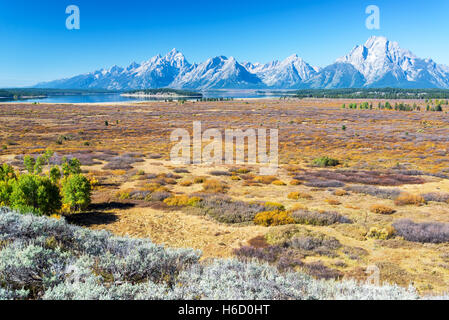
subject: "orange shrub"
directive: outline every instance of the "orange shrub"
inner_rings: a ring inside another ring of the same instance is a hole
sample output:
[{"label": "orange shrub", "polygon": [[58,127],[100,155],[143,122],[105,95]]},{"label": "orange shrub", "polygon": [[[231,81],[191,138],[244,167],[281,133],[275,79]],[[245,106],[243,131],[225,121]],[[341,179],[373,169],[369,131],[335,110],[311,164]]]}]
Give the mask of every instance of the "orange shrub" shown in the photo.
[{"label": "orange shrub", "polygon": [[341,203],[341,202],[335,199],[326,199],[326,202],[331,205],[340,205]]},{"label": "orange shrub", "polygon": [[407,193],[401,193],[395,200],[395,205],[399,206],[410,205],[415,205],[420,206],[426,203],[426,202],[422,196],[418,195],[414,195]]},{"label": "orange shrub", "polygon": [[286,185],[283,181],[279,180],[276,180],[271,183],[274,185],[280,186],[284,186]]},{"label": "orange shrub", "polygon": [[394,209],[387,206],[375,204],[376,205],[374,205],[370,207],[370,211],[374,213],[388,215],[392,214],[396,212]]},{"label": "orange shrub", "polygon": [[181,195],[183,196],[176,196],[170,197],[164,200],[163,202],[169,206],[187,206],[189,202],[189,197],[185,195]]},{"label": "orange shrub", "polygon": [[289,224],[294,224],[294,219],[291,217],[289,212],[284,211],[274,210],[275,211],[271,211],[261,212],[256,215],[254,221],[255,224],[267,227],[272,226],[284,225]]},{"label": "orange shrub", "polygon": [[298,185],[302,184],[302,182],[298,180],[294,179],[290,181],[290,185]]},{"label": "orange shrub", "polygon": [[338,189],[334,191],[334,195],[339,196],[343,196],[348,195],[348,192],[346,190],[340,189]]},{"label": "orange shrub", "polygon": [[203,185],[203,192],[210,193],[226,193],[227,191],[227,186],[219,180],[212,179],[210,180],[206,180]]},{"label": "orange shrub", "polygon": [[265,184],[270,184],[279,179],[276,178],[278,177],[272,176],[258,176],[254,178],[254,182],[257,182]]},{"label": "orange shrub", "polygon": [[192,181],[188,180],[184,180],[186,181],[181,181],[179,184],[180,186],[187,187],[191,186],[193,184]]}]

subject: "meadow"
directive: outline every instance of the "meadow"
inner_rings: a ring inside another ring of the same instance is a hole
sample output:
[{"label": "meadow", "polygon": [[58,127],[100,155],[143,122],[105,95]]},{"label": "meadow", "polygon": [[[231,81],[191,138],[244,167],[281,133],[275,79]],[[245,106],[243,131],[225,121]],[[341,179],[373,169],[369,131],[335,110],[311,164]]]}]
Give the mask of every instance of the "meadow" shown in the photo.
[{"label": "meadow", "polygon": [[[105,244],[120,261],[112,264],[112,257],[104,257],[100,271],[86,271],[86,288],[73,289],[61,277],[46,288],[32,286],[26,289],[32,298],[81,298],[95,287],[99,297],[184,298],[214,298],[221,288],[210,288],[209,282],[223,267],[212,259],[227,259],[227,268],[249,283],[257,268],[267,268],[268,278],[293,284],[277,296],[257,290],[260,294],[250,298],[301,298],[313,296],[320,298],[386,298],[372,293],[377,290],[402,298],[445,294],[449,286],[449,108],[443,104],[441,112],[427,111],[429,102],[422,100],[400,100],[389,103],[420,106],[409,111],[380,108],[388,100],[320,99],[262,99],[261,100],[150,102],[130,104],[67,105],[43,104],[0,104],[0,163],[10,164],[18,171],[25,172],[24,159],[26,155],[36,158],[50,148],[53,152],[48,165],[61,164],[63,157],[80,159],[82,170],[92,185],[92,201],[88,209],[77,212],[58,212],[44,223],[56,224],[59,229],[73,228],[69,233],[85,233]],[[279,129],[279,168],[277,176],[260,176],[258,165],[175,165],[170,162],[170,133],[177,128],[192,130],[192,120],[202,122],[203,129],[211,128],[226,129],[270,128]],[[0,254],[13,258],[13,252],[50,250],[66,269],[68,259],[83,269],[93,270],[89,259],[95,256],[94,249],[80,241],[67,244],[50,232],[32,241],[24,235],[19,236],[5,227],[1,235],[13,234],[0,240]],[[171,252],[165,265],[167,278],[159,273],[139,275],[140,270],[127,270],[131,267],[116,242],[127,243],[128,250],[159,252],[156,247],[161,244]],[[335,285],[350,291],[355,282],[363,283],[374,280],[377,287],[349,295],[337,296]],[[191,292],[182,292],[172,289],[177,281],[184,283],[189,277],[193,279]],[[105,283],[130,282],[130,288],[99,287],[97,276]],[[18,291],[22,280],[13,288],[0,294],[21,298],[25,293]],[[1,218],[10,220],[31,219],[4,212]],[[86,257],[69,258],[82,245]],[[229,287],[229,298],[238,298],[237,291]],[[375,106],[371,108],[348,108],[354,104]],[[147,286],[151,286],[155,296],[145,296]],[[379,289],[384,282],[394,285]],[[314,292],[319,284],[322,296]],[[266,286],[278,286],[268,280]],[[132,277],[117,270],[129,271]],[[408,291],[411,284],[417,291]]]}]

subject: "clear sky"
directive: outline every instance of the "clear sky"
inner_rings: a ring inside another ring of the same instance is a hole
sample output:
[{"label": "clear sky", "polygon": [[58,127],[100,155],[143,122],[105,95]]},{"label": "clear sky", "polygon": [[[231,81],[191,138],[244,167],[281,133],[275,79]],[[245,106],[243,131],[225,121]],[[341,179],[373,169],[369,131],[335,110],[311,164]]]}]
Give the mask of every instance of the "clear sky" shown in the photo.
[{"label": "clear sky", "polygon": [[[57,79],[116,65],[125,66],[134,61],[141,62],[157,54],[164,54],[175,47],[186,55],[189,62],[201,62],[210,57],[218,55],[233,56],[239,61],[266,62],[277,59],[283,59],[292,54],[296,53],[312,65],[324,66],[350,51],[355,45],[364,43],[371,35],[383,35],[423,58],[430,57],[439,63],[449,64],[449,0],[376,0],[366,1],[344,0],[278,0],[268,1],[224,0],[220,1],[136,0],[117,1],[111,0],[0,0],[0,87],[26,86],[41,81]],[[78,5],[81,13],[81,30],[66,30],[67,5]],[[380,8],[380,30],[368,30],[365,25],[367,6],[373,4]]]}]

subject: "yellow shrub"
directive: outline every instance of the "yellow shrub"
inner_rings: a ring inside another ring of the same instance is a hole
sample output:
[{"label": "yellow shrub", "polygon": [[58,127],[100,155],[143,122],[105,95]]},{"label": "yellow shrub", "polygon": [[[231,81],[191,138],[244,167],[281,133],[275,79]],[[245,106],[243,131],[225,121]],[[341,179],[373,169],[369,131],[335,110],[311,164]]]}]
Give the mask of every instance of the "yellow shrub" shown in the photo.
[{"label": "yellow shrub", "polygon": [[274,226],[290,224],[294,224],[294,219],[289,215],[291,214],[285,211],[275,210],[274,211],[270,211],[262,212],[258,213],[255,218],[254,221],[255,224],[268,227],[270,226]]},{"label": "yellow shrub", "polygon": [[235,175],[231,177],[231,180],[237,181],[241,180],[241,178],[237,176],[236,177]]},{"label": "yellow shrub", "polygon": [[205,182],[207,180],[203,177],[198,177],[194,178],[193,182],[196,184],[201,184]]},{"label": "yellow shrub", "polygon": [[418,195],[414,195],[407,193],[401,193],[395,200],[395,205],[399,206],[410,205],[415,205],[420,206],[426,203],[426,202],[422,196]]},{"label": "yellow shrub", "polygon": [[280,186],[284,186],[286,185],[283,181],[279,180],[276,180],[271,183],[274,185]]},{"label": "yellow shrub", "polygon": [[299,200],[300,196],[300,193],[298,192],[292,192],[288,194],[288,199],[295,200]]},{"label": "yellow shrub", "polygon": [[272,176],[258,176],[254,178],[253,181],[256,182],[264,184],[270,184],[279,179],[276,178],[278,177]]},{"label": "yellow shrub", "polygon": [[395,231],[393,227],[389,226],[390,227],[382,228],[372,227],[367,234],[368,239],[369,238],[373,238],[382,240],[386,240],[392,238],[394,235]]},{"label": "yellow shrub", "polygon": [[185,195],[181,195],[183,196],[176,196],[170,197],[166,199],[163,201],[166,205],[171,206],[179,206],[179,207],[183,206],[187,206],[189,202],[189,197]]},{"label": "yellow shrub", "polygon": [[290,185],[298,185],[302,184],[302,182],[298,180],[294,179],[290,181]]},{"label": "yellow shrub", "polygon": [[370,211],[374,213],[388,215],[392,214],[396,212],[397,211],[387,206],[375,204],[376,205],[374,205],[370,207]]},{"label": "yellow shrub", "polygon": [[188,201],[187,205],[190,206],[198,206],[198,204],[203,200],[199,197],[193,196],[195,197],[191,197]]},{"label": "yellow shrub", "polygon": [[265,207],[274,209],[283,211],[284,210],[285,210],[284,204],[283,206],[282,204],[275,202],[265,202],[264,205]]}]

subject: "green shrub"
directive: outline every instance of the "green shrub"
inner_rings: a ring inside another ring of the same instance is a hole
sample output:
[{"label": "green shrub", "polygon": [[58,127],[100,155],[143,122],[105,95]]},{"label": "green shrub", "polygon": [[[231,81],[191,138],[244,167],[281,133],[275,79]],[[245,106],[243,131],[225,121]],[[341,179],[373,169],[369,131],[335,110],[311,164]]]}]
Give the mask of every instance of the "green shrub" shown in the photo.
[{"label": "green shrub", "polygon": [[313,163],[314,166],[323,167],[331,167],[340,165],[340,161],[339,160],[330,158],[326,156],[322,157],[321,157],[314,160]]}]

